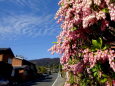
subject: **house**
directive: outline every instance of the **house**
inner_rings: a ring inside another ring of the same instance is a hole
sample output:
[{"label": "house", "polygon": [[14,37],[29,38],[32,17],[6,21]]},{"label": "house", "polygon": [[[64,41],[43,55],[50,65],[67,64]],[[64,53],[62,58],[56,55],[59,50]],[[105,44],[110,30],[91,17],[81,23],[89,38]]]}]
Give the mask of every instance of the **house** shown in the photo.
[{"label": "house", "polygon": [[13,67],[12,68],[11,64],[6,63],[2,61],[0,61],[0,77],[7,79],[10,79]]},{"label": "house", "polygon": [[14,67],[18,67],[25,66],[25,65],[30,67],[29,68],[35,72],[37,72],[36,65],[20,57],[15,57],[11,49],[12,48],[0,48],[0,61],[10,64]]},{"label": "house", "polygon": [[19,82],[23,82],[32,80],[38,77],[35,76],[37,76],[37,72],[36,65],[24,59],[17,57],[19,58],[15,57],[17,58],[13,58],[12,61],[13,71],[14,71],[12,75],[12,77],[14,77],[13,81],[14,80],[15,80]]},{"label": "house", "polygon": [[19,83],[35,79],[37,75],[37,72],[36,65],[22,58],[18,57],[18,58],[14,56],[13,52],[12,52],[11,48],[0,48],[0,76],[10,79],[12,82],[17,82]]},{"label": "house", "polygon": [[9,48],[0,48],[0,61],[10,64],[12,64],[12,59],[15,57],[11,49]]},{"label": "house", "polygon": [[13,58],[12,61],[12,66],[15,66],[13,67],[18,66],[22,66],[23,64],[23,59],[15,58]]},{"label": "house", "polygon": [[19,58],[15,57],[17,58],[13,58],[12,61],[12,66],[15,67],[25,66],[29,66],[30,69],[36,72],[37,72],[36,65],[24,59],[17,57]]}]

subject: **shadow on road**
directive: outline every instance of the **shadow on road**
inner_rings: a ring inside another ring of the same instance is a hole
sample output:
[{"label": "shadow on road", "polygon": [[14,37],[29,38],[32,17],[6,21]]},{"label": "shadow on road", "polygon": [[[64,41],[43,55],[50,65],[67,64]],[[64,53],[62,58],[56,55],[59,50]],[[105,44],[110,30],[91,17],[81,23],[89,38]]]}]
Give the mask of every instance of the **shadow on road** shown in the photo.
[{"label": "shadow on road", "polygon": [[45,84],[46,82],[46,86],[48,86],[47,83],[49,83],[53,81],[52,79],[53,77],[49,75],[49,76],[46,77],[46,78],[34,80],[35,81],[28,82],[17,86],[45,86],[40,84],[42,83]]}]

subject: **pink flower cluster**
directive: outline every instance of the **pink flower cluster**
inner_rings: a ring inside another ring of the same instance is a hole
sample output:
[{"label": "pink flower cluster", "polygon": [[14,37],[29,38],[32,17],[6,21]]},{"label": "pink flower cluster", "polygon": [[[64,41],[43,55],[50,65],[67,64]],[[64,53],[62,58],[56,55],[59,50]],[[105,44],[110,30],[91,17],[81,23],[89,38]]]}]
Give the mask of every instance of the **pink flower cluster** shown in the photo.
[{"label": "pink flower cluster", "polygon": [[82,73],[84,66],[83,62],[79,62],[79,63],[72,65],[70,65],[70,68],[73,73],[73,74]]},{"label": "pink flower cluster", "polygon": [[83,61],[77,63],[75,64],[68,64],[68,63],[63,65],[63,70],[70,71],[74,73],[72,74],[76,74],[75,75],[82,72],[84,67],[84,65]]},{"label": "pink flower cluster", "polygon": [[[112,86],[115,86],[115,80],[112,80]],[[107,80],[106,85],[107,86],[111,86],[111,82],[110,84]]]},{"label": "pink flower cluster", "polygon": [[[103,32],[109,24],[109,21],[106,20],[106,12],[103,11],[105,8],[109,10],[109,13],[112,21],[115,21],[115,6],[109,1],[111,0],[61,0],[59,3],[60,7],[56,14],[56,17],[54,18],[58,18],[58,23],[62,22],[61,26],[62,28],[62,32],[60,32],[60,34],[57,38],[57,42],[59,43],[55,44],[51,49],[48,50],[52,51],[52,54],[56,52],[62,54],[61,63],[65,63],[69,61],[70,56],[72,56],[76,55],[77,51],[76,49],[77,49],[78,44],[76,40],[80,38],[82,39],[86,39],[87,36],[84,33],[85,29],[87,31],[90,26],[99,21],[97,20],[101,20],[101,27],[99,27]],[[75,30],[71,30],[75,27],[77,28]]]},{"label": "pink flower cluster", "polygon": [[108,7],[111,18],[111,20],[115,21],[115,5],[114,4],[110,4]]},{"label": "pink flower cluster", "polygon": [[75,39],[81,38],[81,37],[85,39],[85,37],[82,31],[83,30],[70,31],[72,30],[68,30],[66,31],[62,31],[58,37],[57,36],[58,40],[58,43],[53,46],[48,50],[53,52],[51,53],[53,54],[54,52],[58,53],[63,55],[62,56],[60,60],[62,64],[63,64],[67,63],[70,58],[70,56],[74,56],[78,53],[77,48],[77,40]]},{"label": "pink flower cluster", "polygon": [[65,82],[64,86],[71,86],[71,84],[67,82]]},{"label": "pink flower cluster", "polygon": [[[115,61],[114,63],[115,57],[115,51],[111,50],[112,49],[104,50],[99,50],[96,52],[92,52],[88,49],[82,50],[78,47],[83,44],[83,42],[79,40],[81,39],[87,42],[87,34],[84,33],[89,32],[91,32],[89,28],[95,24],[98,24],[98,20],[99,22],[100,20],[101,24],[98,28],[102,31],[103,31],[109,27],[110,20],[111,21],[115,21],[115,7],[114,3],[111,2],[111,0],[61,0],[59,3],[60,7],[56,14],[55,18],[58,19],[58,23],[61,23],[61,26],[62,30],[57,38],[57,43],[48,50],[53,52],[52,53],[52,54],[56,52],[57,53],[61,54],[62,56],[60,59],[61,64],[63,64],[63,69],[68,70],[66,71],[71,71],[75,74],[82,72],[85,64],[88,63],[90,64],[90,68],[91,68],[95,65],[97,61],[105,62],[107,59],[109,62],[110,66],[113,70],[115,73]],[[75,64],[68,64],[70,58],[74,58],[76,59],[80,57],[79,55],[79,53],[83,54],[81,57],[83,57],[80,62],[79,62]],[[109,14],[110,15],[110,19],[107,20],[107,15],[105,14]],[[68,84],[64,86],[68,86],[71,84],[65,83]]]},{"label": "pink flower cluster", "polygon": [[[54,18],[59,18],[59,19],[58,23],[59,22],[63,21],[62,25],[61,25],[63,29],[69,29],[73,27],[75,25],[77,25],[82,24],[83,28],[86,28],[90,26],[99,20],[105,20],[106,16],[105,14],[107,13],[103,11],[103,9],[108,8],[110,14],[111,20],[115,21],[115,5],[111,3],[110,4],[110,0],[77,0],[79,1],[73,0],[61,0],[59,3],[60,7],[61,6],[57,13],[56,12],[56,17]],[[97,5],[97,8],[94,6]],[[93,5],[94,7],[91,6]],[[96,9],[95,11],[93,10]]]},{"label": "pink flower cluster", "polygon": [[111,68],[112,68],[115,73],[115,60],[114,62],[115,58],[115,51],[110,49],[102,51],[103,50],[99,50],[96,52],[92,52],[88,49],[85,49],[83,52],[83,59],[84,63],[89,63],[90,64],[90,68],[94,67],[97,62],[99,61],[103,63],[108,60]]}]

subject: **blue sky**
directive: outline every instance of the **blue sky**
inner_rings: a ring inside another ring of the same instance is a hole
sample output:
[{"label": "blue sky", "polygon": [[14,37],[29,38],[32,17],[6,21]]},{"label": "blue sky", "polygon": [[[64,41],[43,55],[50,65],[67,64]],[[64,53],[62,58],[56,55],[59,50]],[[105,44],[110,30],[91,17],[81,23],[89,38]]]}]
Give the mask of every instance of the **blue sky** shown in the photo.
[{"label": "blue sky", "polygon": [[51,43],[56,41],[56,37],[59,33],[60,31],[60,27],[56,22],[54,19],[55,14],[58,9],[59,8],[57,4],[60,1],[58,0],[0,0],[0,47],[2,48],[6,48],[10,47],[16,56],[17,55],[21,55],[25,57],[25,58],[29,60],[32,59],[36,59],[48,57],[54,58],[59,56],[57,54],[53,55],[49,54],[51,53],[47,51],[53,44]]}]

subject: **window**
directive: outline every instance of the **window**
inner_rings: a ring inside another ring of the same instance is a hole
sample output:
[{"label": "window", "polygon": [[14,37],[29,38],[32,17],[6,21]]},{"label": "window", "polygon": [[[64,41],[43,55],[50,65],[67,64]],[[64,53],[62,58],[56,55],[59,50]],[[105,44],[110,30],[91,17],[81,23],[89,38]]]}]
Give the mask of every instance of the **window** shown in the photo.
[{"label": "window", "polygon": [[12,59],[10,58],[8,58],[8,63],[11,64],[12,64]]}]

